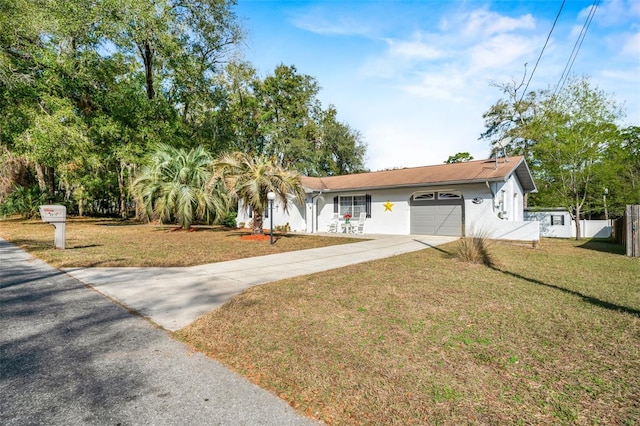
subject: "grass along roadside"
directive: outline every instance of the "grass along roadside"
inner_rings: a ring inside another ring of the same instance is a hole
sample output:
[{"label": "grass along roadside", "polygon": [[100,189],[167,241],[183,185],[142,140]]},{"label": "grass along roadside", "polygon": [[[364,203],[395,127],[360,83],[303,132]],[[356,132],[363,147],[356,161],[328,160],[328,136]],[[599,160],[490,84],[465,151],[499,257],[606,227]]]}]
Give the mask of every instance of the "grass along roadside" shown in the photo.
[{"label": "grass along roadside", "polygon": [[492,246],[494,267],[463,263],[451,258],[455,242],[438,250],[427,250],[252,288],[218,310],[209,313],[175,335],[284,398],[302,412],[331,424],[635,424],[640,418],[640,261],[612,253],[621,250],[610,243],[544,240],[538,249],[498,244]]},{"label": "grass along roadside", "polygon": [[202,226],[194,228],[195,232],[174,231],[175,227],[142,224],[112,219],[71,219],[66,223],[66,250],[58,250],[53,247],[54,227],[38,220],[0,220],[0,236],[50,264],[57,267],[189,266],[333,245],[349,243],[362,240],[354,238],[339,238],[293,234],[273,233],[277,243],[270,245],[268,241],[243,241],[240,236],[250,234],[249,230],[231,230],[221,227]]}]

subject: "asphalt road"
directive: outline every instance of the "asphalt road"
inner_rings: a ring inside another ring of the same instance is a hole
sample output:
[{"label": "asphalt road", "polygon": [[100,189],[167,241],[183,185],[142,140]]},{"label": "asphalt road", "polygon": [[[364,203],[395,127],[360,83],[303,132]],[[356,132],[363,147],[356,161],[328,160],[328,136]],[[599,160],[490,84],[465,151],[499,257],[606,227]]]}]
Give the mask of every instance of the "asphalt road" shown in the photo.
[{"label": "asphalt road", "polygon": [[0,425],[307,425],[316,423],[298,415],[283,401],[172,338],[167,333],[128,311],[67,275],[28,255],[0,238]]}]

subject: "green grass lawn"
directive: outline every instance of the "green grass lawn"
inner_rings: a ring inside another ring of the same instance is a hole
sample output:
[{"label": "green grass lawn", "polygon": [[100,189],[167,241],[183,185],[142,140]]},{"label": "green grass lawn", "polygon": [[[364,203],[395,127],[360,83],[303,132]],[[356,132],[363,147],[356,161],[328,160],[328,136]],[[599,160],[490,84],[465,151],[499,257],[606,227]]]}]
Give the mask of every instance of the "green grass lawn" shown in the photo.
[{"label": "green grass lawn", "polygon": [[446,246],[252,288],[179,332],[177,336],[285,399],[302,412],[331,424],[633,424],[640,422],[640,261],[621,255],[621,247],[607,242],[543,240],[537,249],[496,243],[491,248],[496,264],[492,267],[463,263],[451,257],[455,243]]}]

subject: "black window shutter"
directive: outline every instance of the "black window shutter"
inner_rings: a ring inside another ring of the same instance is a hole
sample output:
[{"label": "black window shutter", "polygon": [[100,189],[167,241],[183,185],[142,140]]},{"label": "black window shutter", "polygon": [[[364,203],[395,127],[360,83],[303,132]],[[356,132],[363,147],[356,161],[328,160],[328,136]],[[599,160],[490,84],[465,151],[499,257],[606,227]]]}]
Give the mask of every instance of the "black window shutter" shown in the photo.
[{"label": "black window shutter", "polygon": [[371,195],[367,194],[365,196],[365,200],[366,218],[371,218]]},{"label": "black window shutter", "polygon": [[338,196],[335,196],[333,200],[333,212],[335,213],[339,213],[339,211]]},{"label": "black window shutter", "polygon": [[249,209],[249,218],[253,218],[253,210],[250,206]]}]

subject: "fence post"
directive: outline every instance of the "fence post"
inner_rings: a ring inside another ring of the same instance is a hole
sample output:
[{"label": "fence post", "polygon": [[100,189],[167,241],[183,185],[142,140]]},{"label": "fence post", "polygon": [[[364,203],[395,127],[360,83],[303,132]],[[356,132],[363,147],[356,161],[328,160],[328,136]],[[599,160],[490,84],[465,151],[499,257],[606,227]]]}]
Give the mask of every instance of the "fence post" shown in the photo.
[{"label": "fence post", "polygon": [[628,256],[636,257],[640,257],[640,205],[631,205],[627,207],[627,212],[629,217],[628,226],[628,230],[627,232],[630,244],[628,245],[627,252]]}]

